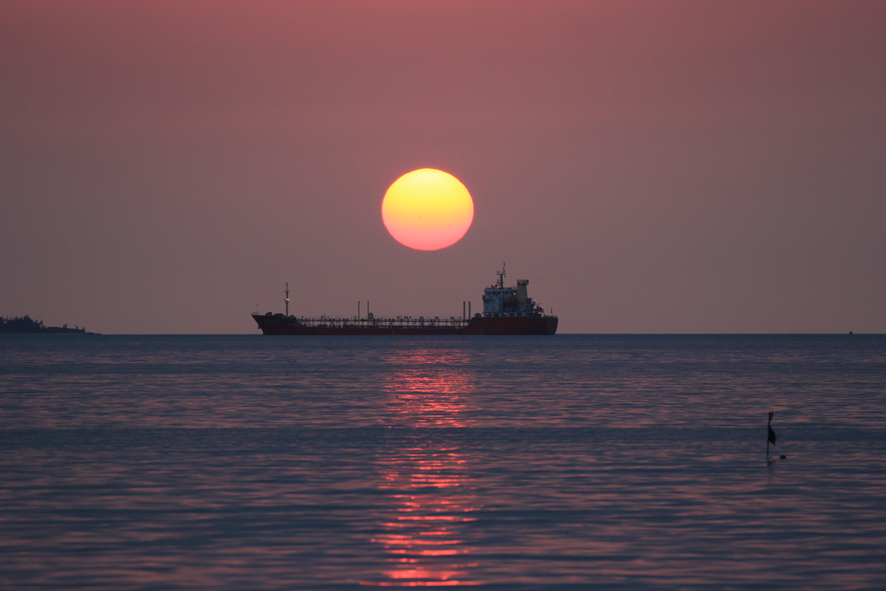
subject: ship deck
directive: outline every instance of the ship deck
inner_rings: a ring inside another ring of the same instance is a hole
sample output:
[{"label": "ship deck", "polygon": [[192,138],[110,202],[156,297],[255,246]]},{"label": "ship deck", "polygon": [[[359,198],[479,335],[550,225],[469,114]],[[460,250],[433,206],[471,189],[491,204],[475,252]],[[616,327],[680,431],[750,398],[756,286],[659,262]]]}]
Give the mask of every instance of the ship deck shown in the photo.
[{"label": "ship deck", "polygon": [[386,330],[403,329],[427,329],[460,331],[469,324],[469,320],[454,317],[447,319],[434,318],[430,319],[421,317],[417,318],[407,316],[392,318],[381,317],[377,318],[335,317],[322,316],[318,317],[303,317],[276,315],[252,315],[261,324],[261,320],[275,319],[284,323],[307,328],[364,329],[382,329]]}]

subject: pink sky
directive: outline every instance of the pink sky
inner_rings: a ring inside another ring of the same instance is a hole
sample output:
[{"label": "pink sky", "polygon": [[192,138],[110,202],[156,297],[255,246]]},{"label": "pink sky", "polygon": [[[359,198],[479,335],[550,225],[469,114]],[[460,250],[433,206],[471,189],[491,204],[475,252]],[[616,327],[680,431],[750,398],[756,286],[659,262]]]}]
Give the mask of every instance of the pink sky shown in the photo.
[{"label": "pink sky", "polygon": [[[293,287],[291,313],[353,315],[361,299],[378,315],[460,316],[463,299],[479,307],[482,290],[506,260],[509,282],[528,278],[530,294],[560,317],[560,332],[886,332],[886,2],[550,2],[389,1],[367,2],[29,2],[0,3],[0,315],[30,315],[51,324],[78,324],[102,333],[257,333],[250,312],[282,311],[283,283]],[[422,166],[442,169],[460,178],[475,198],[474,224],[460,243],[439,252],[412,251],[392,240],[381,220],[381,199],[399,175]]]}]

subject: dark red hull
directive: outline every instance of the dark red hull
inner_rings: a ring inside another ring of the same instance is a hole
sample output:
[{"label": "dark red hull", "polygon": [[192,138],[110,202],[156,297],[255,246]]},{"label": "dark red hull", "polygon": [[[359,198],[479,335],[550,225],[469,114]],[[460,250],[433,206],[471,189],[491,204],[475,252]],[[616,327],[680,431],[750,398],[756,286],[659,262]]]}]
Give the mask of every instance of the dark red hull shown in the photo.
[{"label": "dark red hull", "polygon": [[479,317],[471,319],[470,323],[462,329],[460,334],[471,335],[552,335],[556,333],[558,322],[558,317]]},{"label": "dark red hull", "polygon": [[267,316],[252,315],[264,335],[411,335],[552,335],[556,333],[558,322],[558,317],[475,317],[461,327],[415,326],[384,326],[380,323],[372,324],[365,321],[358,325],[322,326],[306,326],[299,323],[297,319],[278,314]]}]

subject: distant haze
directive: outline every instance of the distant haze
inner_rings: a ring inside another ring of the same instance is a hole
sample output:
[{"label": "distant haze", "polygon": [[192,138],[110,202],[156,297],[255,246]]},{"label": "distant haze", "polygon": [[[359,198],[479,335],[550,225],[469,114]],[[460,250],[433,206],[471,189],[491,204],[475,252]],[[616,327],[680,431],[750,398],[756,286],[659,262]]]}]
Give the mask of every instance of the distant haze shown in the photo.
[{"label": "distant haze", "polygon": [[[378,315],[460,316],[464,299],[479,311],[482,290],[506,260],[509,282],[529,278],[529,294],[560,317],[560,332],[886,332],[886,2],[604,2],[412,2],[43,2],[0,3],[0,316],[22,315],[105,333],[257,333],[250,312],[283,311],[283,283],[290,281],[293,314],[355,315],[359,299]],[[448,171],[464,183],[474,198],[474,224],[453,247],[432,252],[409,250],[390,237],[380,217],[383,193],[401,174],[424,166]]]}]

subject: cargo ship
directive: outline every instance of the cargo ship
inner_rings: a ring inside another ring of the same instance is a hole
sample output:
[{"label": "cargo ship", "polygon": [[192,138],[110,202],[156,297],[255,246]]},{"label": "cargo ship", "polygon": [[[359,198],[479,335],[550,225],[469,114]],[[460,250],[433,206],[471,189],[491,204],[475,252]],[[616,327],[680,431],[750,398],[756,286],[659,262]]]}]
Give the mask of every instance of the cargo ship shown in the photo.
[{"label": "cargo ship", "polygon": [[360,313],[358,304],[358,315],[354,317],[297,317],[289,314],[289,288],[287,282],[285,290],[285,313],[251,314],[264,335],[552,335],[556,333],[559,317],[545,314],[543,308],[527,295],[528,280],[518,280],[516,286],[504,287],[505,267],[500,271],[496,271],[497,279],[495,284],[485,288],[483,298],[483,312],[471,316],[469,303],[466,311],[463,302],[463,313],[461,317],[451,317],[447,319],[405,316],[389,317],[376,317],[367,310],[365,318]]}]

